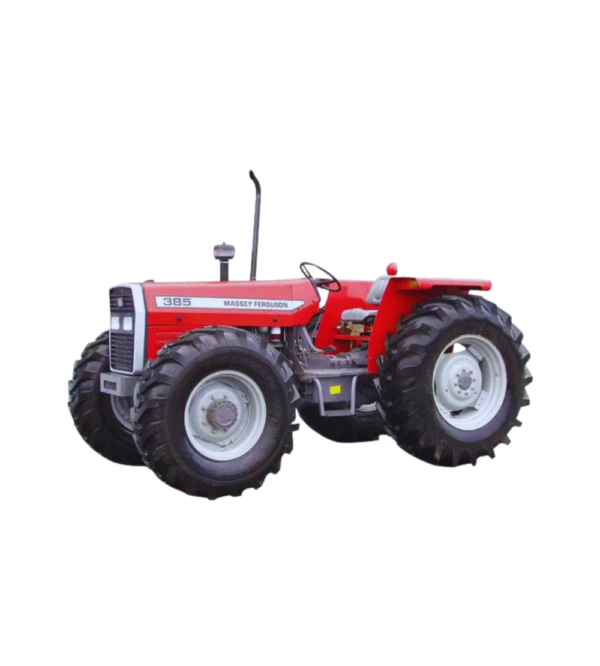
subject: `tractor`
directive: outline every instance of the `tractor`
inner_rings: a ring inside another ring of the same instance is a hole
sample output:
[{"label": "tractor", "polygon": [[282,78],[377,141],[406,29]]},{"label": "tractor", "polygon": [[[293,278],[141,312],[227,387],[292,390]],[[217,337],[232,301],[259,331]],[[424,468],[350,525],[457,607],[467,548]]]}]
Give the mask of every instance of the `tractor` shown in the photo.
[{"label": "tractor", "polygon": [[[262,187],[251,170],[256,195],[250,281],[229,281],[229,263],[235,256],[235,247],[224,243],[213,248],[220,265],[220,281],[191,283],[126,283],[110,289],[110,328],[85,348],[69,383],[69,408],[77,430],[90,447],[109,460],[126,465],[147,465],[164,483],[186,493],[211,499],[241,495],[247,488],[259,488],[270,473],[278,473],[283,455],[292,451],[297,413],[312,430],[335,442],[374,441],[386,433],[407,453],[433,465],[452,467],[475,462],[482,456],[494,457],[496,445],[509,443],[509,430],[518,425],[520,408],[529,404],[526,387],[533,379],[526,365],[531,355],[522,344],[523,336],[508,314],[473,291],[490,291],[490,281],[399,277],[394,263],[375,281],[340,280],[326,270],[307,262],[300,264],[301,278],[277,281],[256,280]],[[330,292],[322,308],[320,291]]]}]

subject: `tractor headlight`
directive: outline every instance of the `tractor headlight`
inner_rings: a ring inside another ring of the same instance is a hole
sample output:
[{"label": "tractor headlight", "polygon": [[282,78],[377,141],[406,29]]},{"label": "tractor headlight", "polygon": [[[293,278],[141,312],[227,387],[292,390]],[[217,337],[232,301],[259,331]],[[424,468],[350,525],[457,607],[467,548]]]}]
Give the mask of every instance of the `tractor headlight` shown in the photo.
[{"label": "tractor headlight", "polygon": [[116,316],[111,316],[111,330],[117,331],[122,330],[122,331],[131,332],[133,329],[133,317],[129,316],[122,317]]}]

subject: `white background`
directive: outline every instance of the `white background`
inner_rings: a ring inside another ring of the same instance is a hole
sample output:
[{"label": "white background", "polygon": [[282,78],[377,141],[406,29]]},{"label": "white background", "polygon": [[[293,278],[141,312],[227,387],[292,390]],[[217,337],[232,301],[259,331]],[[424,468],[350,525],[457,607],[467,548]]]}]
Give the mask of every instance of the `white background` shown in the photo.
[{"label": "white background", "polygon": [[[479,664],[598,664],[598,574],[598,299],[596,263],[599,216],[599,19],[595,2],[207,2],[5,2],[0,11],[0,137],[3,311],[2,340],[2,661],[6,664]],[[326,441],[302,426],[279,474],[241,498],[209,502],[172,491],[145,469],[125,469],[101,459],[78,438],[67,409],[67,381],[80,350],[108,325],[108,288],[121,281],[218,279],[211,247],[222,240],[236,244],[233,278],[248,278],[254,194],[247,169],[255,169],[264,189],[259,278],[297,277],[300,260],[315,261],[344,278],[375,279],[393,259],[405,275],[488,277],[495,282],[490,297],[513,315],[532,353],[531,407],[522,413],[523,427],[493,460],[453,470],[433,468],[400,451],[392,440],[345,446]]]}]

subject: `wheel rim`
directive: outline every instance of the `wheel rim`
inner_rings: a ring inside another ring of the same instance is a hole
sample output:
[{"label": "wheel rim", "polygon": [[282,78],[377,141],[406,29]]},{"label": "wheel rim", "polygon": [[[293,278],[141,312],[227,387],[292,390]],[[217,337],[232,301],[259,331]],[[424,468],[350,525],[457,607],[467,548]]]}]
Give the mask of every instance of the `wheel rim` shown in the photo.
[{"label": "wheel rim", "polygon": [[356,411],[366,414],[373,413],[377,411],[377,404],[378,403],[374,402],[373,403],[361,405],[362,406],[358,407]]},{"label": "wheel rim", "polygon": [[115,416],[123,428],[129,432],[133,432],[133,425],[131,419],[131,409],[133,406],[133,402],[131,398],[128,398],[119,396],[111,395],[111,404],[113,412]]},{"label": "wheel rim", "polygon": [[[436,407],[443,419],[459,430],[470,431],[479,429],[490,423],[498,413],[504,401],[507,388],[507,371],[502,355],[495,345],[489,339],[476,335],[463,335],[452,341],[438,359],[433,374],[433,388]],[[465,350],[447,352],[457,345],[461,345]]]},{"label": "wheel rim", "polygon": [[252,449],[260,437],[266,424],[267,408],[263,393],[255,381],[241,372],[226,370],[210,374],[197,385],[190,394],[185,409],[185,428],[188,438],[194,449],[207,458],[220,461],[232,460],[243,455]]}]

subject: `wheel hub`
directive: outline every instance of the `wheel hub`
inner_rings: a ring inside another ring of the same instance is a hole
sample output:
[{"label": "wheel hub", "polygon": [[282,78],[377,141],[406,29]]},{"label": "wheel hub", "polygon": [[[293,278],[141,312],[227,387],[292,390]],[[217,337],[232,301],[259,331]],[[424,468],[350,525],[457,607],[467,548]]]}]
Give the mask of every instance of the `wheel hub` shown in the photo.
[{"label": "wheel hub", "polygon": [[466,391],[471,387],[472,383],[472,376],[464,372],[458,377],[458,385],[461,390]]},{"label": "wheel hub", "polygon": [[446,354],[440,361],[436,369],[435,378],[436,396],[439,402],[448,412],[458,411],[474,405],[481,389],[482,375],[477,359],[467,351],[450,354]]},{"label": "wheel hub", "polygon": [[451,342],[447,348],[452,348],[456,345],[461,345],[466,349],[457,352],[441,354],[434,369],[433,386],[435,403],[442,418],[455,427],[462,430],[475,430],[482,427],[491,421],[498,412],[503,402],[507,387],[507,370],[501,354],[492,341],[478,335],[463,335]]},{"label": "wheel hub", "polygon": [[221,429],[226,431],[234,425],[238,419],[238,409],[234,403],[227,399],[214,400],[207,410],[206,417],[208,422],[215,428]]},{"label": "wheel hub", "polygon": [[199,453],[213,460],[231,460],[240,456],[251,449],[258,440],[265,426],[267,409],[265,400],[261,390],[254,380],[239,371],[225,370],[211,374],[200,382],[193,390],[187,402],[184,419],[186,432],[191,444]]}]

